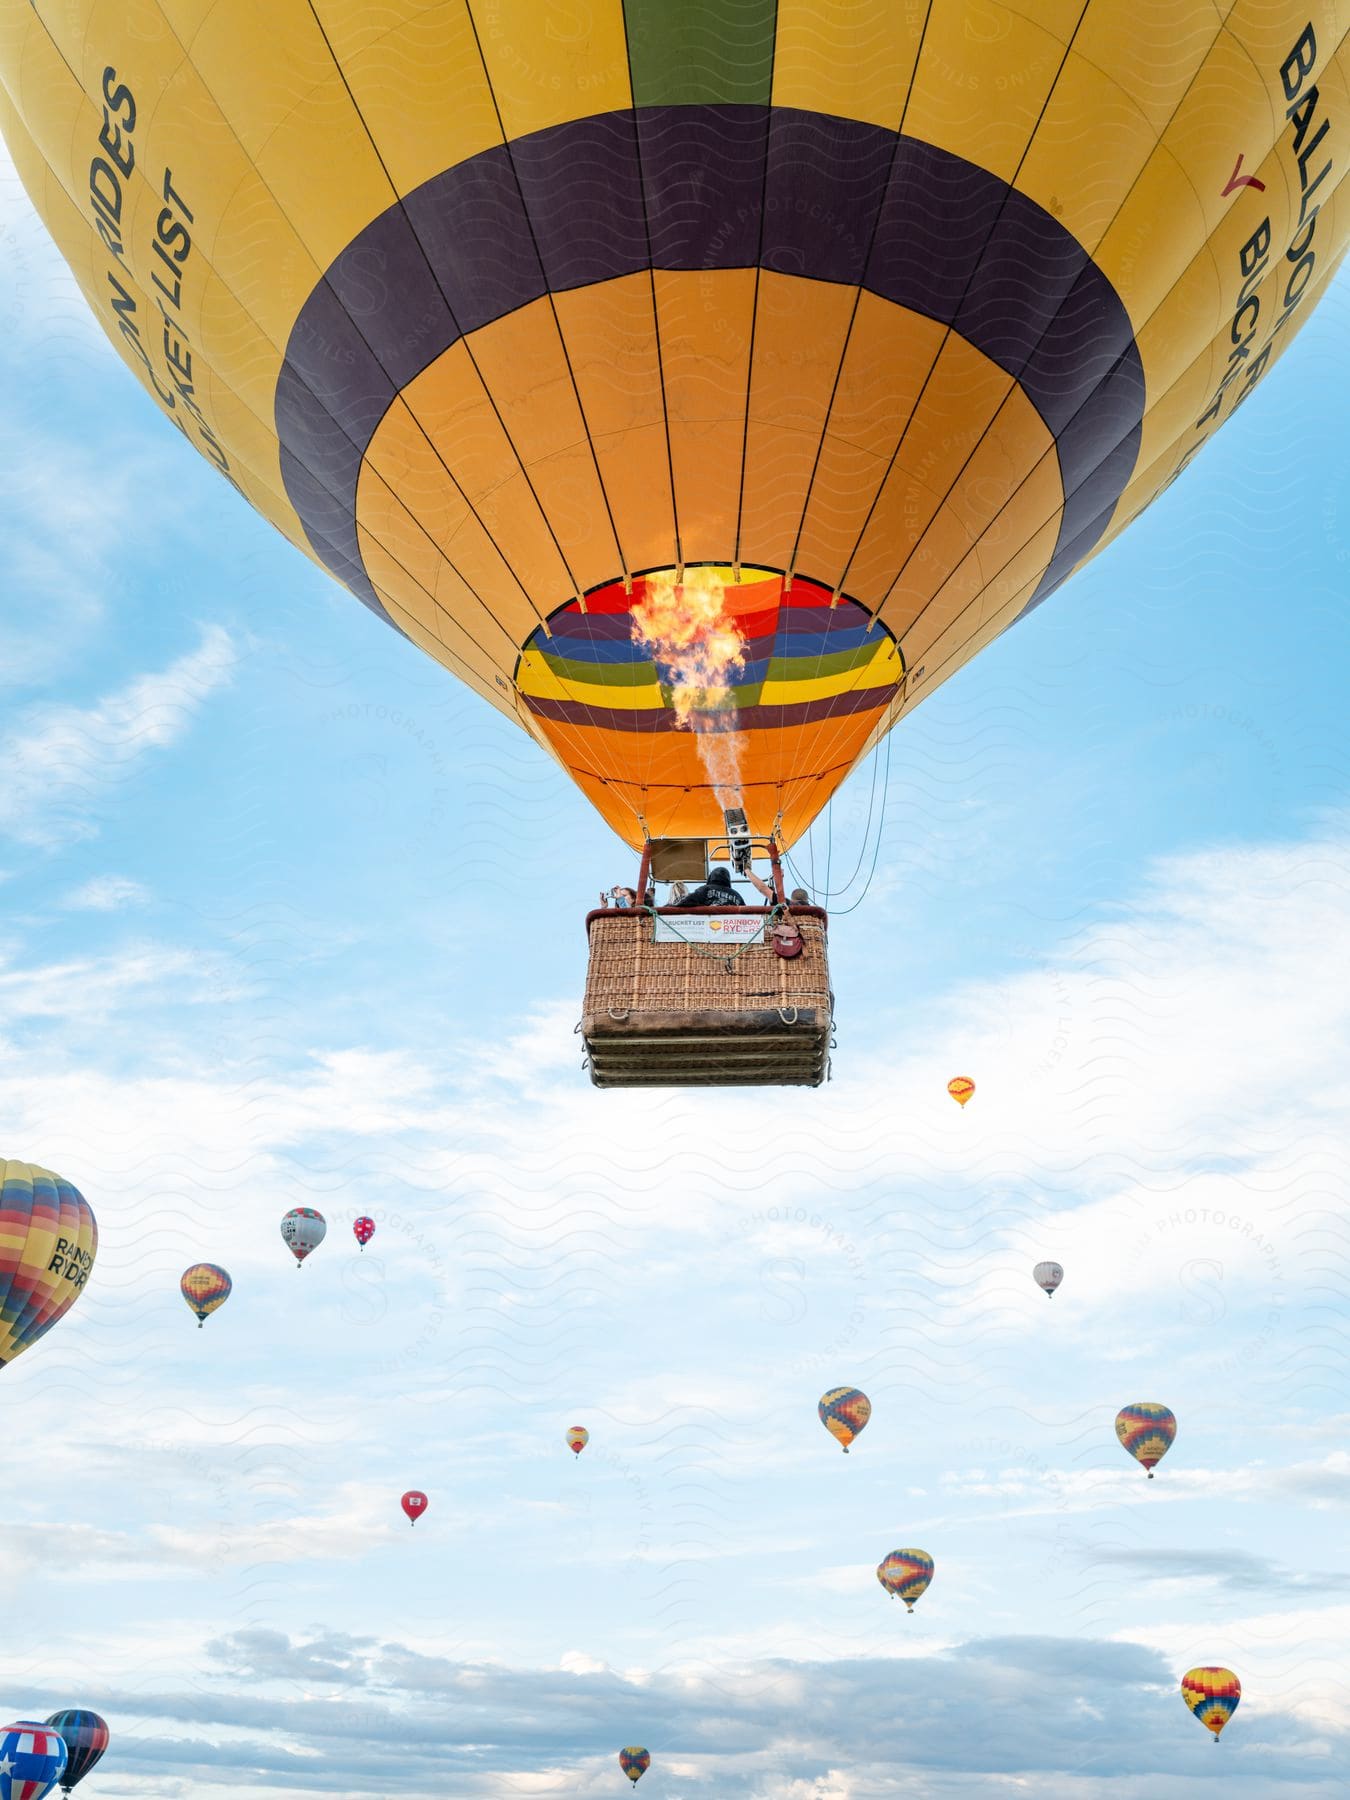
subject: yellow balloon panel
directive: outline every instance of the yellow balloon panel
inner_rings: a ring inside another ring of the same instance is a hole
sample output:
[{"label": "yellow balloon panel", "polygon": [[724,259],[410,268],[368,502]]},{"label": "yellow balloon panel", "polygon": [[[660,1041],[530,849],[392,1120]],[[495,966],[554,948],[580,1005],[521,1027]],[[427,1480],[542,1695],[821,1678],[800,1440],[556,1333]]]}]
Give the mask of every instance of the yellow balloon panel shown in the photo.
[{"label": "yellow balloon panel", "polygon": [[737,795],[756,830],[802,831],[859,755],[923,695],[1059,585],[1173,479],[1267,373],[1322,294],[1350,230],[1340,201],[1350,0],[1307,11],[1292,0],[1039,0],[1033,7],[955,0],[909,9],[887,0],[597,0],[591,4],[304,0],[17,0],[0,11],[0,116],[22,177],[111,340],[168,417],[259,509],[365,603],[550,747],[619,832],[714,833]]}]

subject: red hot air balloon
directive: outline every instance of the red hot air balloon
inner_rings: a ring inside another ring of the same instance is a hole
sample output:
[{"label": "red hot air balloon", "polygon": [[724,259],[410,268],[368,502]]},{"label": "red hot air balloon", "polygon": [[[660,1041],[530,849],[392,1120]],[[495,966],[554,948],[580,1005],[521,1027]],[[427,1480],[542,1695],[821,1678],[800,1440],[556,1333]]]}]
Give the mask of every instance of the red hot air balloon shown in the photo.
[{"label": "red hot air balloon", "polygon": [[362,1251],[372,1238],[376,1229],[374,1220],[365,1215],[356,1219],[353,1225],[353,1232]]},{"label": "red hot air balloon", "polygon": [[417,1518],[426,1510],[428,1503],[428,1498],[425,1493],[417,1490],[410,1490],[402,1495],[400,1504],[411,1524],[415,1525]]}]

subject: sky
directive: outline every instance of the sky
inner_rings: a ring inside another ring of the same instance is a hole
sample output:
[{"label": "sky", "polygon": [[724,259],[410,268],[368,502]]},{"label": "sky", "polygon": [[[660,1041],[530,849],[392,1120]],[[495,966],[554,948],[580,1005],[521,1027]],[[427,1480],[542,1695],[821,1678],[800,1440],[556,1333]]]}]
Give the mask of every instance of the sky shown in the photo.
[{"label": "sky", "polygon": [[[0,1120],[5,1154],[57,1168],[87,1195],[101,1226],[97,1266],[76,1308],[2,1379],[9,1451],[0,1701],[15,1718],[89,1705],[109,1719],[113,1745],[81,1795],[201,1800],[224,1791],[362,1800],[615,1795],[620,1745],[652,1751],[643,1800],[949,1800],[1033,1792],[1047,1800],[1312,1800],[1342,1794],[1350,1744],[1350,1227],[1350,762],[1343,695],[1350,642],[1350,276],[1203,456],[1127,535],[906,719],[794,858],[801,879],[829,902],[839,1044],[822,1090],[614,1093],[588,1086],[577,1040],[588,906],[633,864],[543,753],[299,556],[183,445],[98,333],[7,164],[0,164],[0,736]],[[1199,1662],[1235,1668],[1244,1698],[1218,1749],[1179,1699],[1179,1676]],[[1115,1442],[1116,1410],[1140,1398],[1170,1405],[1180,1431],[1152,1483]],[[877,1586],[876,1563],[908,1545],[935,1557],[936,1578],[911,1617]],[[871,1396],[874,1417],[846,1460],[816,1418],[819,1394],[847,1383]],[[235,1293],[199,1333],[177,1290],[183,1268],[205,1258],[230,1269]],[[291,1206],[322,1210],[329,1239],[299,1270],[277,1232]],[[1053,1302],[1030,1279],[1042,1256],[1066,1268]],[[414,1531],[397,1505],[408,1487],[431,1498]],[[964,1112],[944,1091],[958,1072],[978,1083]],[[358,1213],[378,1221],[365,1253],[349,1231]]]}]

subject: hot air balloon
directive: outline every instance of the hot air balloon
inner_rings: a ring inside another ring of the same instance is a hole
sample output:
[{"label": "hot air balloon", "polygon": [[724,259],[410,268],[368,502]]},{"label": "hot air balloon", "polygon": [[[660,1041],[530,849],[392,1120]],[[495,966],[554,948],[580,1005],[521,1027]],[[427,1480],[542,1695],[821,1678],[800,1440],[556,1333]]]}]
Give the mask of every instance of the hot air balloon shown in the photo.
[{"label": "hot air balloon", "polygon": [[45,1724],[60,1734],[66,1745],[67,1759],[60,1786],[68,1794],[100,1760],[108,1746],[109,1730],[106,1722],[95,1712],[84,1709],[68,1709],[53,1714]]},{"label": "hot air balloon", "polygon": [[67,1764],[67,1747],[61,1735],[44,1724],[21,1721],[0,1728],[0,1800],[42,1800],[62,1779]]},{"label": "hot air balloon", "polygon": [[959,1076],[949,1081],[947,1088],[948,1093],[963,1110],[975,1091],[975,1083],[969,1077]]},{"label": "hot air balloon", "polygon": [[904,1599],[908,1612],[913,1612],[914,1602],[925,1592],[933,1577],[934,1569],[933,1559],[925,1551],[914,1549],[901,1549],[890,1552],[877,1569],[878,1580],[891,1596]]},{"label": "hot air balloon", "polygon": [[871,1404],[866,1395],[851,1387],[838,1387],[827,1392],[818,1403],[819,1417],[826,1428],[841,1445],[846,1454],[855,1438],[866,1426],[871,1415]]},{"label": "hot air balloon", "polygon": [[1149,1479],[1153,1479],[1153,1469],[1170,1448],[1176,1436],[1177,1422],[1173,1413],[1166,1407],[1157,1403],[1138,1402],[1122,1408],[1115,1420],[1116,1435],[1123,1446],[1147,1471]]},{"label": "hot air balloon", "polygon": [[86,1200],[69,1182],[41,1167],[26,1162],[0,1159],[0,1365],[14,1361],[62,1318],[82,1292],[94,1263],[98,1245],[98,1226]]},{"label": "hot air balloon", "polygon": [[113,343],[161,410],[245,498],[363,602],[548,749],[623,840],[636,848],[736,836],[796,842],[853,766],[917,703],[1049,596],[1174,480],[1268,373],[1324,294],[1350,233],[1350,209],[1334,207],[1328,97],[1346,86],[1350,41],[1306,0],[1274,0],[1218,31],[1209,0],[991,9],[988,29],[969,29],[965,0],[859,9],[831,0],[726,8],[655,0],[593,0],[576,29],[541,0],[516,0],[487,31],[468,0],[385,10],[379,31],[326,29],[310,0],[220,0],[185,23],[163,0],[15,9],[0,52],[0,120],[23,182]]},{"label": "hot air balloon", "polygon": [[295,1257],[298,1265],[315,1249],[321,1244],[326,1234],[326,1222],[322,1214],[309,1207],[292,1208],[283,1218],[280,1227],[281,1235]]},{"label": "hot air balloon", "polygon": [[412,1525],[416,1523],[417,1519],[426,1509],[429,1504],[427,1494],[417,1490],[409,1490],[402,1495],[400,1502],[402,1509]]},{"label": "hot air balloon", "polygon": [[365,1215],[354,1220],[353,1231],[362,1252],[375,1233],[375,1221]]},{"label": "hot air balloon", "polygon": [[1217,1744],[1221,1732],[1237,1708],[1241,1695],[1241,1684],[1236,1674],[1222,1666],[1204,1666],[1190,1669],[1181,1679],[1181,1694],[1189,1710],[1213,1735]]},{"label": "hot air balloon", "polygon": [[634,1785],[648,1769],[651,1761],[650,1754],[644,1747],[629,1746],[619,1751],[619,1762],[623,1772]]},{"label": "hot air balloon", "polygon": [[1033,1273],[1033,1277],[1039,1287],[1043,1289],[1048,1297],[1052,1298],[1055,1291],[1062,1281],[1064,1272],[1062,1266],[1053,1261],[1041,1261],[1036,1264]]},{"label": "hot air balloon", "polygon": [[232,1279],[222,1267],[209,1263],[198,1263],[186,1270],[180,1281],[180,1290],[186,1302],[197,1315],[200,1330],[208,1316],[228,1299],[232,1290]]},{"label": "hot air balloon", "polygon": [[589,1433],[586,1428],[575,1426],[566,1431],[566,1443],[577,1456],[585,1448],[589,1441]]}]

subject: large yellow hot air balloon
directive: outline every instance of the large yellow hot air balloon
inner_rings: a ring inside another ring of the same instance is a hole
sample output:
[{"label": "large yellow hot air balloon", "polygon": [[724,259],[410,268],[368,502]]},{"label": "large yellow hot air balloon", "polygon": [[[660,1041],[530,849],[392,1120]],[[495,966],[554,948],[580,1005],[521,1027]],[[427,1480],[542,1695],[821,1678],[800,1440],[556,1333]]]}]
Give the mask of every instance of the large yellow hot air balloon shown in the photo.
[{"label": "large yellow hot air balloon", "polygon": [[754,835],[796,839],[848,771],[908,709],[1047,596],[1169,484],[1264,377],[1324,291],[1350,230],[1338,187],[1350,56],[1344,0],[1207,1],[787,0],[492,0],[213,0],[5,0],[0,9],[0,116],[24,181],[111,339],[168,416],[250,501],[366,604],[547,745],[624,839],[720,835],[733,796]]}]

